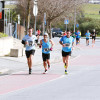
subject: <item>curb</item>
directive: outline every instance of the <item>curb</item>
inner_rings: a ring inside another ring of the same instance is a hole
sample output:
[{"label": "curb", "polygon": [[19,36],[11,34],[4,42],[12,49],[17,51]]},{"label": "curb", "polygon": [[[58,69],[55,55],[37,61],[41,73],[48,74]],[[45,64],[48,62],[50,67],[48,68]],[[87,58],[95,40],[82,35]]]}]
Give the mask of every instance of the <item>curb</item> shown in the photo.
[{"label": "curb", "polygon": [[4,69],[0,69],[0,74],[3,74],[9,71],[10,70],[6,68]]}]

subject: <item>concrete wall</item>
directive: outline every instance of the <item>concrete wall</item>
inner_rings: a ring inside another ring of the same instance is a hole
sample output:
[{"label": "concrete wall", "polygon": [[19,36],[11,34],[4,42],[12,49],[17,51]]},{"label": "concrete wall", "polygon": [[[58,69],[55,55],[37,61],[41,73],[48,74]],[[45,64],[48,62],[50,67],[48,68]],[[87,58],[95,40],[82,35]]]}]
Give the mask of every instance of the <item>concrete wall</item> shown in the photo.
[{"label": "concrete wall", "polygon": [[3,37],[5,38],[0,38],[0,56],[2,56],[10,54],[10,49],[13,48],[13,37]]}]

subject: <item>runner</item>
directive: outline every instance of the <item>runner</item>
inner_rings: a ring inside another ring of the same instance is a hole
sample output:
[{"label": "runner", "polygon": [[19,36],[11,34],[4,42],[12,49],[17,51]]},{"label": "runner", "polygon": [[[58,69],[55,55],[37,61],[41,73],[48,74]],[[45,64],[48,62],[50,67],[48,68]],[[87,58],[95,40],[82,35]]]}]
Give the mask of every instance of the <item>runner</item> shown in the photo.
[{"label": "runner", "polygon": [[73,37],[69,35],[71,35],[71,34],[70,30],[68,33],[67,31],[67,36],[62,37],[59,42],[62,46],[62,53],[63,61],[65,69],[65,74],[67,74],[67,69],[69,65],[69,56],[71,56],[71,54],[73,46],[72,47],[73,41]]},{"label": "runner", "polygon": [[46,74],[47,72],[47,63],[48,65],[48,69],[50,69],[50,51],[52,51],[53,47],[54,44],[52,40],[50,40],[47,33],[44,33],[44,40],[43,38],[40,42],[40,47],[39,45],[40,49],[42,45],[42,51],[43,65],[45,70],[43,74]]},{"label": "runner", "polygon": [[67,35],[66,32],[67,31],[63,32],[63,36],[66,36]]},{"label": "runner", "polygon": [[88,47],[89,43],[90,35],[91,34],[88,29],[86,35],[85,33],[86,37],[86,44]]},{"label": "runner", "polygon": [[40,29],[38,30],[37,31],[37,36],[39,42],[39,37],[41,33]]},{"label": "runner", "polygon": [[80,35],[80,33],[78,29],[76,33],[75,32],[76,38],[76,45],[80,44],[79,43]]},{"label": "runner", "polygon": [[92,33],[92,46],[94,46],[97,33],[96,34],[95,28]]},{"label": "runner", "polygon": [[25,35],[23,39],[22,40],[22,45],[23,43],[26,47],[26,52],[25,50],[26,53],[27,61],[29,69],[29,74],[31,74],[32,70],[32,59],[35,52],[35,42],[37,39],[35,35],[32,35],[33,31],[33,29],[31,28],[29,28],[29,34]]}]

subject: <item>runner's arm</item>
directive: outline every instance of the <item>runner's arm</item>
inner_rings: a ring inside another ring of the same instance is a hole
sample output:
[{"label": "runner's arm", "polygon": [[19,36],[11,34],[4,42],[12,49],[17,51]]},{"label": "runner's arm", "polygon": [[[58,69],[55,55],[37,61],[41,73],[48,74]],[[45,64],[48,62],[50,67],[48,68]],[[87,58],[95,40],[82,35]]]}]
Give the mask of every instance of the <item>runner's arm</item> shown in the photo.
[{"label": "runner's arm", "polygon": [[36,35],[35,37],[35,43],[37,44],[38,43],[38,39]]},{"label": "runner's arm", "polygon": [[26,40],[25,37],[25,35],[23,39],[22,39],[21,43],[25,45]]},{"label": "runner's arm", "polygon": [[50,47],[53,48],[54,44],[54,43],[51,39],[50,41],[52,46]]},{"label": "runner's arm", "polygon": [[21,42],[25,47],[26,43],[27,45],[28,43],[25,35]]},{"label": "runner's arm", "polygon": [[40,40],[40,45],[42,45],[42,40]]},{"label": "runner's arm", "polygon": [[40,43],[39,48],[43,47],[42,46],[42,40],[40,40]]},{"label": "runner's arm", "polygon": [[97,38],[97,33],[95,35]]},{"label": "runner's arm", "polygon": [[59,42],[63,47],[63,44],[60,40]]}]

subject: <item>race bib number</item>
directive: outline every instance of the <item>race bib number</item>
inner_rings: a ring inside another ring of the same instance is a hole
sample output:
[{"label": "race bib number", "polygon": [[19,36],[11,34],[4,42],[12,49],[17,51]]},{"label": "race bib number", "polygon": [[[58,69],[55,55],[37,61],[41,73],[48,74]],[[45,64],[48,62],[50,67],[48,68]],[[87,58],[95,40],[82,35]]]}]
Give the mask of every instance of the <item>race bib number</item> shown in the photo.
[{"label": "race bib number", "polygon": [[66,43],[65,46],[68,47],[70,46],[70,43]]},{"label": "race bib number", "polygon": [[29,46],[33,46],[34,45],[33,41],[29,41]]},{"label": "race bib number", "polygon": [[45,53],[46,52],[50,51],[50,49],[48,48],[44,48]]}]

